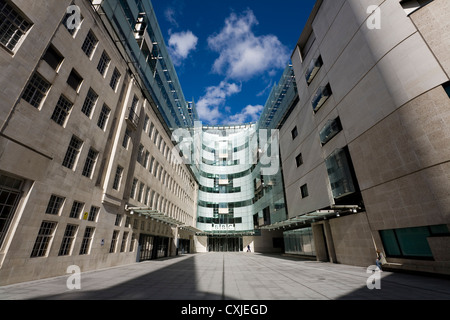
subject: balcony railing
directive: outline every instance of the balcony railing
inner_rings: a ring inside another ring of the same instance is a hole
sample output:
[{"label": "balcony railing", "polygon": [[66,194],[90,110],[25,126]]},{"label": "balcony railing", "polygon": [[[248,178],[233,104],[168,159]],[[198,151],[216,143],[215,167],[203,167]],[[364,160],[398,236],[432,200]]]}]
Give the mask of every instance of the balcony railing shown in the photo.
[{"label": "balcony railing", "polygon": [[135,129],[138,127],[139,123],[139,117],[133,108],[129,108],[129,111],[127,116],[126,119]]}]

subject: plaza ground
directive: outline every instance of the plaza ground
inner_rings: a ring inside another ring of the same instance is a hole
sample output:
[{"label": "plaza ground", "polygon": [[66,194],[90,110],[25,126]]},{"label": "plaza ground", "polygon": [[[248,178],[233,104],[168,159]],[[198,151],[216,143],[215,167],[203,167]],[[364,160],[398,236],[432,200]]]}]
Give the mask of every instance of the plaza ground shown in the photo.
[{"label": "plaza ground", "polygon": [[367,281],[373,274],[367,272],[367,268],[337,264],[324,263],[277,255],[267,255],[251,253],[206,253],[204,254],[193,254],[138,263],[125,266],[83,273],[79,276],[81,289],[69,290],[67,285],[70,275],[0,287],[0,300],[178,300],[201,301],[236,300],[270,301],[285,300],[450,300],[450,280],[440,278],[383,271],[379,280],[380,289],[368,289]]}]

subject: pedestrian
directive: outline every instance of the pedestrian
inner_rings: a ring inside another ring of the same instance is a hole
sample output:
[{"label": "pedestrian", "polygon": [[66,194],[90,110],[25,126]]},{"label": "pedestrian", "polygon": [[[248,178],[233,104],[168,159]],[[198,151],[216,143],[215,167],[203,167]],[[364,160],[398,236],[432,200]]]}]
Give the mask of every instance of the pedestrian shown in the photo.
[{"label": "pedestrian", "polygon": [[381,272],[382,270],[382,265],[386,264],[386,259],[385,259],[383,254],[378,248],[376,251],[377,254],[376,265],[379,269]]},{"label": "pedestrian", "polygon": [[247,252],[251,252],[250,245],[248,245],[247,248]]}]

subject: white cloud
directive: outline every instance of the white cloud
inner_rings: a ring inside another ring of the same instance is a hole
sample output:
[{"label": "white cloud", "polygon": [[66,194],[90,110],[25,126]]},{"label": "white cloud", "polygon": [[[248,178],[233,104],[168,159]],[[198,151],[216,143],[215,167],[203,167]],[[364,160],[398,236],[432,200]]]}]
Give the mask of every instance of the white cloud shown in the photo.
[{"label": "white cloud", "polygon": [[200,120],[205,121],[209,124],[217,124],[222,121],[224,116],[221,111],[222,107],[225,111],[230,110],[223,106],[227,98],[242,91],[242,87],[234,83],[230,83],[223,80],[218,86],[212,86],[207,88],[204,96],[200,98],[196,105]]},{"label": "white cloud", "polygon": [[225,21],[225,25],[221,32],[208,38],[208,44],[210,49],[220,53],[213,66],[213,71],[220,74],[223,74],[232,79],[241,80],[247,80],[255,76],[274,69],[285,68],[289,60],[289,52],[286,46],[281,43],[277,37],[273,35],[257,36],[253,33],[252,28],[259,23],[251,10],[246,10],[243,16],[238,16],[233,12]]},{"label": "white cloud", "polygon": [[173,8],[169,7],[165,10],[164,14],[167,21],[173,25],[177,27],[179,26],[177,21],[176,18],[176,14],[177,14]]},{"label": "white cloud", "polygon": [[168,43],[168,49],[173,61],[174,65],[179,66],[189,55],[193,50],[195,50],[198,42],[198,38],[190,31],[183,31],[185,32],[171,33]]},{"label": "white cloud", "polygon": [[226,121],[227,124],[242,124],[246,123],[255,122],[259,119],[261,113],[264,108],[264,106],[260,105],[249,105],[243,109],[240,113],[230,116]]}]

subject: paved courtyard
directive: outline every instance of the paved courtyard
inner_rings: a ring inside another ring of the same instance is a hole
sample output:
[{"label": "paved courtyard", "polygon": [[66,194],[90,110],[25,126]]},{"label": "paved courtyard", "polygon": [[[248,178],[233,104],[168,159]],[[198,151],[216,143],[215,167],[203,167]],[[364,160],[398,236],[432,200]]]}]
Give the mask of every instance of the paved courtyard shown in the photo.
[{"label": "paved courtyard", "polygon": [[[240,300],[417,300],[450,300],[450,280],[414,275],[386,272],[382,272],[376,283],[379,288],[369,289],[367,283],[368,277],[374,277],[366,268],[309,261],[277,255],[266,255],[250,253],[205,253],[151,261],[97,271],[82,273],[80,279],[81,289],[68,290],[67,283],[70,275],[48,279],[0,287],[0,299],[5,300],[185,300],[193,301]],[[376,282],[369,281],[373,288]]]}]

